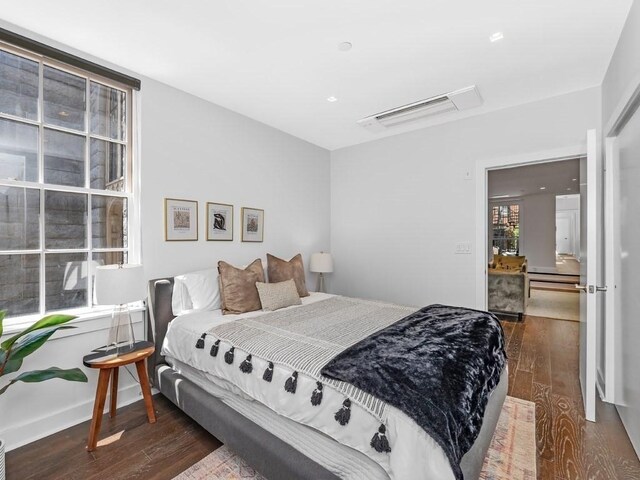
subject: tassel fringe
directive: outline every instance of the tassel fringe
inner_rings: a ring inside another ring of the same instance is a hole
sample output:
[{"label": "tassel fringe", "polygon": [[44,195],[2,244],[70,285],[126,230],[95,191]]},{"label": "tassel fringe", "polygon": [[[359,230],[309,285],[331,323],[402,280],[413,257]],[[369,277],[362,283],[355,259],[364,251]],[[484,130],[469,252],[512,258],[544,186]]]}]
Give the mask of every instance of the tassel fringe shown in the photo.
[{"label": "tassel fringe", "polygon": [[375,433],[370,443],[371,447],[372,447],[378,452],[383,453],[387,453],[391,452],[391,449],[388,440],[386,436],[386,428],[384,424],[381,424],[379,428],[377,433]]},{"label": "tassel fringe", "polygon": [[344,401],[342,406],[339,411],[336,412],[334,417],[336,421],[337,421],[343,426],[349,423],[351,411],[350,409],[351,405],[351,401],[347,397]]},{"label": "tassel fringe", "polygon": [[263,376],[263,380],[268,381],[266,382],[271,382],[273,377],[273,372],[274,366],[273,362],[269,362],[268,366],[265,370]]},{"label": "tassel fringe", "polygon": [[212,346],[210,350],[210,355],[213,357],[217,356],[219,349],[220,341],[218,338]]},{"label": "tassel fringe", "polygon": [[234,358],[234,349],[236,349],[232,346],[229,351],[228,350],[225,354],[225,362],[230,365],[233,364]]},{"label": "tassel fringe", "polygon": [[285,390],[290,393],[295,394],[297,386],[298,371],[294,371],[291,376],[286,380],[285,385]]},{"label": "tassel fringe", "polygon": [[241,364],[239,368],[244,373],[251,373],[253,369],[252,362],[252,356],[250,353],[246,358]]},{"label": "tassel fringe", "polygon": [[316,388],[313,392],[311,398],[311,404],[314,406],[320,405],[322,400],[323,394],[323,386],[321,382],[316,382],[317,384]]},{"label": "tassel fringe", "polygon": [[206,333],[203,333],[199,339],[197,340],[196,347],[198,349],[204,349],[204,340],[206,336]]}]

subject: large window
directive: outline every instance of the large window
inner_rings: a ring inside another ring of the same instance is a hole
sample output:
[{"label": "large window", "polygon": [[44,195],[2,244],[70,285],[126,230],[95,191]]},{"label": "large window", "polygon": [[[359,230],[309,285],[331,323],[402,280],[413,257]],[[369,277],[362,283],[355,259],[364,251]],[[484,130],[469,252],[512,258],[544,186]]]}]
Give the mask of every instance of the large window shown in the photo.
[{"label": "large window", "polygon": [[491,206],[491,217],[494,253],[503,254],[507,254],[518,255],[520,250],[520,204],[501,204]]},{"label": "large window", "polygon": [[129,254],[128,212],[131,201],[131,90],[87,72],[0,44],[0,309],[8,310],[8,318],[92,306],[92,275],[96,265],[126,262]]}]

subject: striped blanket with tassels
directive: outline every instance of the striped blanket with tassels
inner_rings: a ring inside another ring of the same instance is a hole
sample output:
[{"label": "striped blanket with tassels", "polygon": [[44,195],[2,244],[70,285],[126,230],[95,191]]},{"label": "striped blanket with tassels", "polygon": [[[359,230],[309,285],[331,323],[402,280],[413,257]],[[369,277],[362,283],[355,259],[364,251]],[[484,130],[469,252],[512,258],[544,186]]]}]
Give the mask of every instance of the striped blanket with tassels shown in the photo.
[{"label": "striped blanket with tassels", "polygon": [[[198,347],[204,348],[204,337],[208,335],[216,339],[210,354],[218,355],[217,346],[220,340],[233,346],[230,351],[224,352],[226,363],[233,364],[234,347],[248,353],[247,357],[238,359],[242,371],[252,372],[251,357],[256,357],[272,363],[287,366],[294,371],[284,388],[295,393],[298,372],[308,375],[318,381],[318,388],[314,395],[321,394],[322,384],[330,385],[374,415],[384,424],[386,417],[386,403],[348,383],[324,377],[319,371],[338,354],[372,334],[391,325],[417,310],[412,308],[377,302],[343,297],[333,297],[326,300],[291,309],[277,311],[257,317],[241,319],[213,327],[202,335]],[[270,382],[273,364],[264,372],[263,378]],[[345,400],[344,408],[349,408],[349,400]],[[342,422],[337,413],[336,421]]]}]

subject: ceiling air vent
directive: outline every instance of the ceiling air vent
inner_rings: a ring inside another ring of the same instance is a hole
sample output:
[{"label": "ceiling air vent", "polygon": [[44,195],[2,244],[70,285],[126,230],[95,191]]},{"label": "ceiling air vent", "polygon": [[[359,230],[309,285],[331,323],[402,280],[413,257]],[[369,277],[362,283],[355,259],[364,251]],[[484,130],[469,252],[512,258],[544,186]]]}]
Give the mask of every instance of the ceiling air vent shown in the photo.
[{"label": "ceiling air vent", "polygon": [[475,85],[403,106],[395,108],[361,119],[357,123],[363,127],[373,132],[380,132],[394,126],[400,125],[437,114],[453,111],[459,111],[464,110],[482,105],[482,100]]}]

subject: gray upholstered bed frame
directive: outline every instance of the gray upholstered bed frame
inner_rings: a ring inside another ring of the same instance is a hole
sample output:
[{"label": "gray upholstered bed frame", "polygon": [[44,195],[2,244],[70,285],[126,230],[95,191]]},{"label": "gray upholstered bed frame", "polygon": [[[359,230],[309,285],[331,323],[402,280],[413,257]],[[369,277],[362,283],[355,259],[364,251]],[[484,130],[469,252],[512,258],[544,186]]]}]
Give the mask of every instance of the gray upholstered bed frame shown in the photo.
[{"label": "gray upholstered bed frame", "polygon": [[[150,378],[157,389],[214,436],[240,455],[266,477],[274,480],[297,479],[314,480],[337,479],[338,477],[282,440],[262,428],[170,368],[166,368],[166,363],[160,351],[170,322],[174,317],[171,306],[173,278],[150,280],[147,307],[147,338],[156,344],[156,349],[148,364]],[[466,480],[475,480],[479,477],[483,461],[490,444],[506,395],[508,377],[505,369],[500,382],[489,401],[480,433],[473,447],[463,458],[461,464]]]}]

